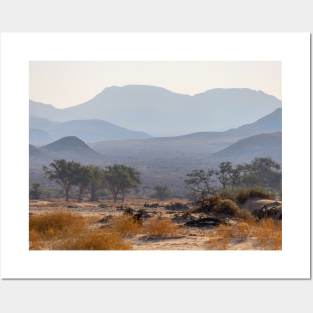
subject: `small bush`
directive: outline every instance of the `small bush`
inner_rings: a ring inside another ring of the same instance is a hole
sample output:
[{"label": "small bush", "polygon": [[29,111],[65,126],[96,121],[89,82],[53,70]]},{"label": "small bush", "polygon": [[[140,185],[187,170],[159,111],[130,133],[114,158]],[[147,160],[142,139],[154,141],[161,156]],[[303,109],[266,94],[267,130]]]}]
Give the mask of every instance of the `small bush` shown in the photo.
[{"label": "small bush", "polygon": [[37,242],[39,239],[44,240],[48,240],[54,238],[61,237],[78,233],[84,230],[86,226],[85,220],[82,216],[76,215],[72,213],[61,211],[50,213],[31,215],[29,218],[29,222],[30,240],[34,239],[37,235]]},{"label": "small bush", "polygon": [[127,243],[117,234],[113,232],[97,231],[91,231],[93,232],[86,233],[75,238],[68,239],[61,243],[57,243],[53,248],[55,250],[130,250],[131,246]]},{"label": "small bush", "polygon": [[240,215],[240,209],[235,202],[229,199],[221,199],[223,200],[219,200],[212,208],[211,212],[217,215],[220,215],[228,217],[235,217]]},{"label": "small bush", "polygon": [[110,226],[112,230],[113,231],[117,233],[123,237],[131,236],[139,233],[141,229],[141,226],[139,222],[135,220],[132,216],[127,215],[123,215],[125,216],[118,217],[112,220],[112,222]]},{"label": "small bush", "polygon": [[178,232],[178,226],[168,219],[165,219],[153,218],[149,220],[148,220],[145,226],[145,233],[152,237],[171,237],[175,236]]},{"label": "small bush", "polygon": [[273,193],[270,192],[264,189],[259,187],[254,187],[256,188],[251,188],[243,189],[239,191],[236,197],[237,202],[241,204],[243,204],[249,199],[255,198],[264,199],[273,199],[274,197]]}]

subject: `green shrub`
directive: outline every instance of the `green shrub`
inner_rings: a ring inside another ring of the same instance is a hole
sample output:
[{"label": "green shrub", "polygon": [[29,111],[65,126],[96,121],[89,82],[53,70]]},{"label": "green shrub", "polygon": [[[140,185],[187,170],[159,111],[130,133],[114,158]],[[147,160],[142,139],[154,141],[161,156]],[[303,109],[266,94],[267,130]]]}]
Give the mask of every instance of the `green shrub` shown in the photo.
[{"label": "green shrub", "polygon": [[244,204],[248,199],[256,198],[263,199],[273,199],[274,197],[273,193],[270,192],[263,188],[259,187],[252,187],[254,188],[249,188],[241,189],[238,193],[236,197],[236,201],[240,204]]}]

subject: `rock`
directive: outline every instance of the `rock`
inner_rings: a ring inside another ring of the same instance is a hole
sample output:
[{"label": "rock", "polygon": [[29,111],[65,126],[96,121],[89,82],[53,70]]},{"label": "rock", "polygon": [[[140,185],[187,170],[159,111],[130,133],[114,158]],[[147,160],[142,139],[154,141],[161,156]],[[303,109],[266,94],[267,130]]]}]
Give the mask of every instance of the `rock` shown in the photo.
[{"label": "rock", "polygon": [[270,218],[278,220],[281,220],[282,218],[282,206],[281,202],[277,201],[269,204],[266,204],[262,207],[253,211],[253,215],[258,219],[266,218]]},{"label": "rock", "polygon": [[165,206],[165,209],[168,210],[188,210],[189,208],[189,206],[185,204],[178,202],[174,202],[176,203],[172,203]]},{"label": "rock", "polygon": [[190,227],[198,227],[202,228],[207,227],[214,227],[219,225],[223,222],[220,219],[212,217],[199,217],[201,218],[191,220],[186,222],[184,225]]},{"label": "rock", "polygon": [[129,207],[128,207],[124,209],[123,214],[126,215],[134,215],[135,211],[135,210]]},{"label": "rock", "polygon": [[149,208],[155,208],[159,207],[159,203],[144,203],[144,207]]},{"label": "rock", "polygon": [[152,216],[152,214],[150,214],[143,209],[136,210],[131,208],[126,208],[123,214],[126,215],[131,216],[134,220],[139,221],[143,221],[143,220],[148,218]]},{"label": "rock", "polygon": [[189,212],[186,212],[182,213],[175,213],[174,217],[171,219],[175,222],[182,223],[180,222],[185,222],[195,219],[195,217],[191,214]]},{"label": "rock", "polygon": [[280,203],[281,205],[281,201],[277,201],[268,199],[248,199],[243,206],[241,206],[242,209],[246,209],[250,211],[252,213],[255,211],[260,209],[267,205],[270,205],[274,203]]},{"label": "rock", "polygon": [[145,219],[152,217],[152,214],[149,213],[142,209],[141,209],[137,211],[133,216],[135,220],[139,221],[143,221]]}]

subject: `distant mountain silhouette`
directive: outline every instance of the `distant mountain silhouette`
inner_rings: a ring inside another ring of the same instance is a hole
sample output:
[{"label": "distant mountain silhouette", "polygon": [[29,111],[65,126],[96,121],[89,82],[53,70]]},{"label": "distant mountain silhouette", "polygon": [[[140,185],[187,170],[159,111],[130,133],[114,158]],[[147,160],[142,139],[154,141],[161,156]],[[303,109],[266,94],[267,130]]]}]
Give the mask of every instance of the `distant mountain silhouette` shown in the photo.
[{"label": "distant mountain silhouette", "polygon": [[252,160],[256,157],[269,157],[281,163],[282,151],[282,132],[274,132],[276,133],[261,134],[242,139],[228,147],[224,149],[213,154],[211,158],[221,161],[225,160],[230,161],[237,163],[247,162]]},{"label": "distant mountain silhouette", "polygon": [[235,129],[232,129],[227,132],[228,133],[235,135],[243,135],[243,136],[256,134],[265,133],[277,132],[282,130],[282,110],[280,107],[270,114],[263,117],[253,123],[244,125]]},{"label": "distant mountain silhouette", "polygon": [[33,127],[30,135],[30,143],[36,145],[41,145],[49,143],[54,140],[69,136],[75,136],[87,142],[92,142],[105,140],[138,139],[148,138],[152,137],[143,132],[134,131],[123,128],[102,120],[76,120],[65,122],[57,122],[42,118],[34,117],[30,116],[30,126]]},{"label": "distant mountain silhouette", "polygon": [[281,131],[281,108],[252,123],[240,127],[223,132],[202,132],[194,133],[182,136],[168,137],[161,137],[141,140],[113,141],[97,142],[91,145],[94,150],[104,154],[113,160],[115,159],[121,162],[126,162],[130,160],[134,160],[145,163],[148,160],[170,160],[174,162],[183,158],[190,162],[197,160],[209,159],[210,155],[229,146],[242,139],[254,135],[264,133],[271,133],[274,131]]},{"label": "distant mountain silhouette", "polygon": [[193,132],[212,131],[222,131],[249,123],[281,107],[281,101],[273,96],[268,95],[263,92],[249,89],[214,89],[192,96],[175,93],[160,87],[137,85],[129,85],[122,87],[111,87],[107,88],[87,102],[65,109],[56,109],[51,105],[38,103],[30,100],[30,115],[56,121],[82,120],[89,119],[101,119],[126,128],[144,131],[155,136],[181,135]]},{"label": "distant mountain silhouette", "polygon": [[84,163],[92,164],[96,164],[100,163],[104,161],[104,156],[96,152],[92,149],[84,142],[78,138],[73,136],[68,136],[70,137],[65,137],[49,144],[38,148],[32,145],[29,146],[30,166],[34,168],[40,166],[44,164],[46,165],[53,160],[57,159],[61,159],[72,160]]}]

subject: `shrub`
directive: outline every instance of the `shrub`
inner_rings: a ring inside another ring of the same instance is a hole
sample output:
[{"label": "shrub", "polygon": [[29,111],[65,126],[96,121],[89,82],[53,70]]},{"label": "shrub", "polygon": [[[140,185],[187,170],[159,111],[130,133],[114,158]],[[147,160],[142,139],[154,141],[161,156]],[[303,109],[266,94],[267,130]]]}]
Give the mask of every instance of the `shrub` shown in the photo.
[{"label": "shrub", "polygon": [[172,237],[176,235],[178,231],[178,228],[176,224],[174,224],[171,220],[167,219],[151,218],[153,219],[148,220],[145,226],[145,233],[152,237]]},{"label": "shrub", "polygon": [[86,225],[85,221],[83,217],[75,214],[63,211],[59,211],[57,212],[50,213],[31,215],[29,218],[29,229],[31,237],[30,240],[36,236],[33,234],[37,233],[37,241],[39,236],[41,240],[47,240],[74,234],[82,231],[85,229]]},{"label": "shrub", "polygon": [[260,187],[253,187],[255,188],[251,188],[241,189],[238,193],[236,197],[237,202],[241,204],[244,204],[247,200],[252,198],[267,199],[273,199],[274,197],[273,193],[270,192]]},{"label": "shrub", "polygon": [[229,199],[223,199],[218,201],[217,201],[215,205],[212,207],[211,212],[217,215],[220,215],[228,217],[233,217],[240,216],[240,209],[235,202]]},{"label": "shrub", "polygon": [[139,233],[141,228],[141,226],[138,221],[137,221],[131,216],[123,215],[125,216],[116,217],[112,222],[110,226],[112,230],[113,231],[117,233],[123,237],[131,236]]},{"label": "shrub", "polygon": [[101,231],[93,231],[81,235],[76,238],[73,238],[66,240],[61,243],[57,243],[53,248],[55,250],[130,250],[131,246],[122,239],[118,233]]}]

